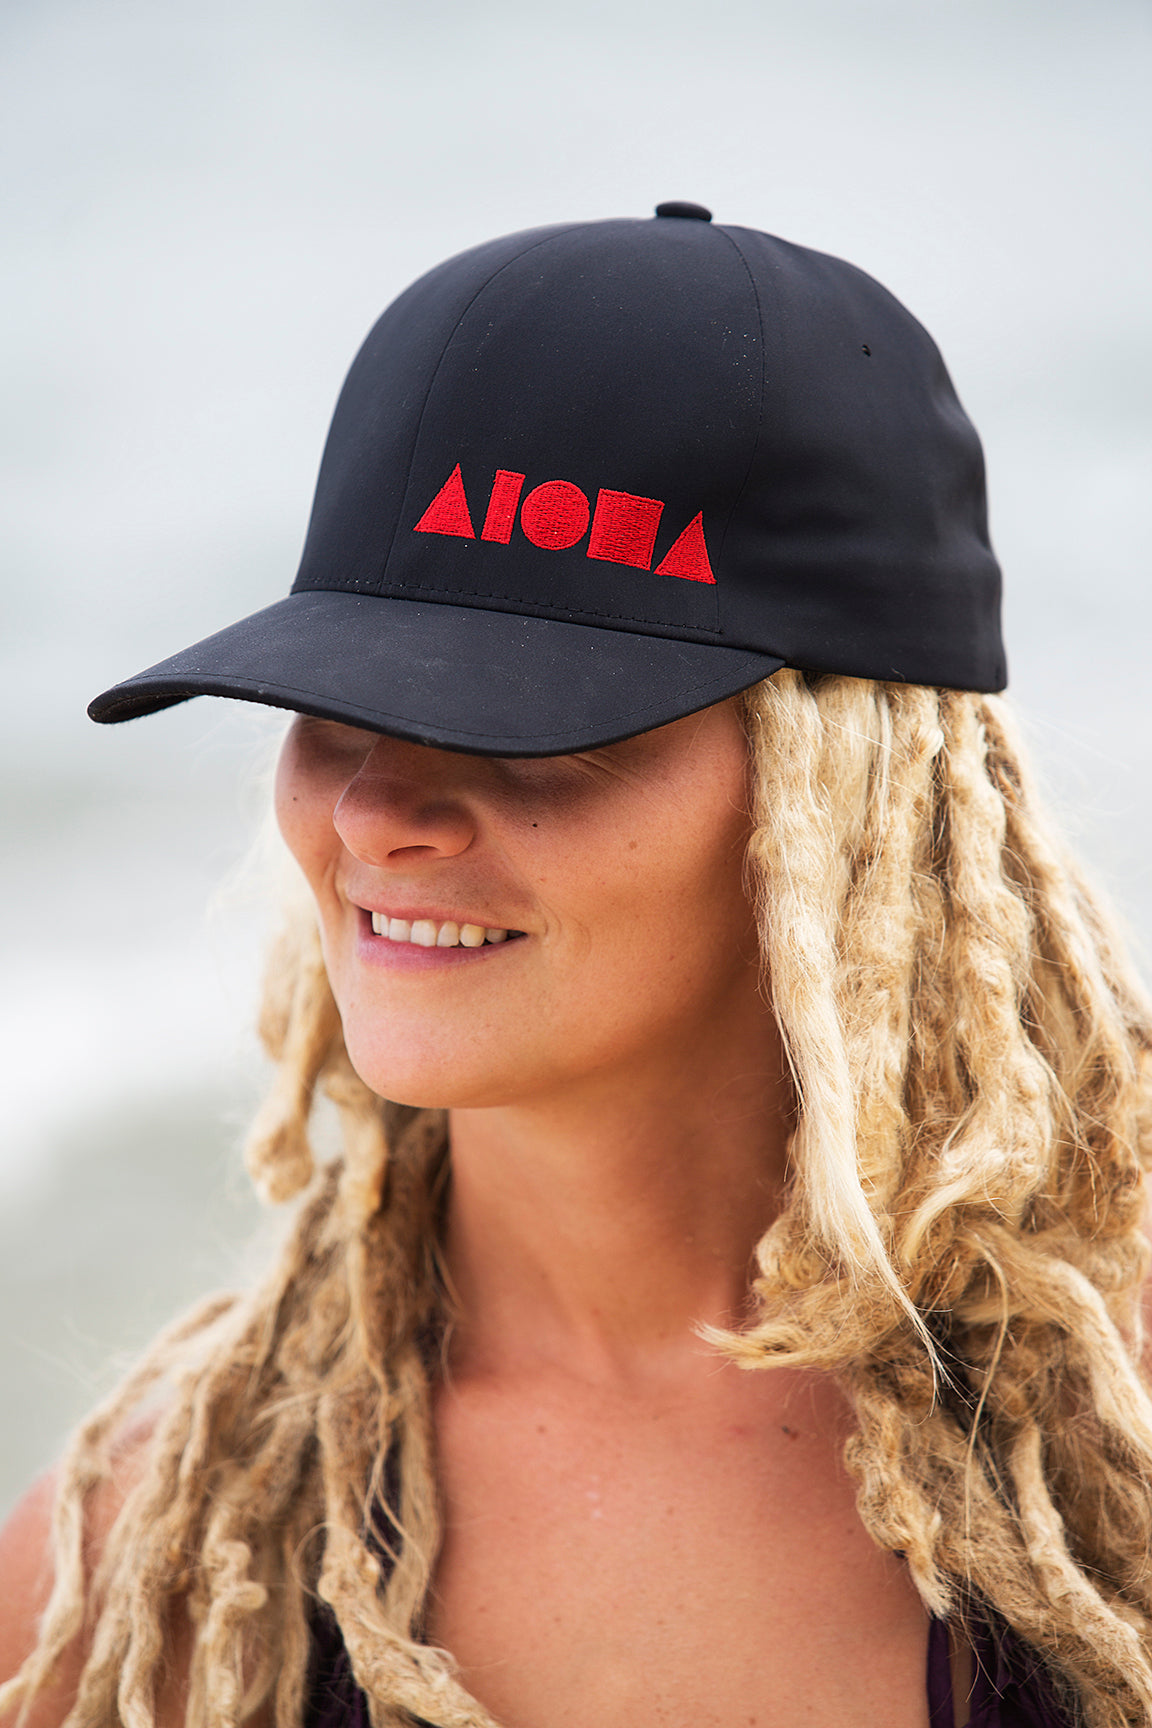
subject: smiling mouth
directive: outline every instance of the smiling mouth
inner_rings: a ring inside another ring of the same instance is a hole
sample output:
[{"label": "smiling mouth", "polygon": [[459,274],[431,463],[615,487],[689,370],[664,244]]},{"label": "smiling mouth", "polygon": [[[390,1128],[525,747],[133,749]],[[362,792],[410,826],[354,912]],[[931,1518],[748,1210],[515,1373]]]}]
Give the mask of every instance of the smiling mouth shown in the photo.
[{"label": "smiling mouth", "polygon": [[520,938],[524,932],[469,923],[461,924],[451,920],[440,923],[426,919],[411,921],[390,917],[385,913],[371,912],[372,933],[393,943],[408,944],[428,948],[477,948]]}]

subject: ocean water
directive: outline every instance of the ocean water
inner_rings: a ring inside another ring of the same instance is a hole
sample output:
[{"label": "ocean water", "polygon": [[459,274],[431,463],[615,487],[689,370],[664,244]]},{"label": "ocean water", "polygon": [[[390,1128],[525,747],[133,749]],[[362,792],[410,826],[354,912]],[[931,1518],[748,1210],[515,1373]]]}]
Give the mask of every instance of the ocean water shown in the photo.
[{"label": "ocean water", "polygon": [[365,0],[148,6],[141,0],[42,0],[0,13],[0,122],[7,245],[0,266],[0,609],[4,1133],[0,1140],[0,1366],[6,1391],[0,1446],[0,1503],[11,1498],[115,1370],[175,1308],[214,1284],[249,1277],[262,1252],[236,1149],[263,1072],[250,1029],[257,969],[276,894],[258,868],[235,881],[260,829],[278,717],[207,701],[119,729],[92,728],[83,706],[102,687],[285,592],[294,570],[325,425],[344,367],[380,307],[424,266],[489,234],[567,217],[642,213],[671,196],[854,258],[906,300],[938,338],[988,451],[994,537],[1005,568],[1012,685],[1055,805],[1147,955],[1152,945],[1152,699],[1146,667],[1152,627],[1152,370],[1148,99],[1152,21],[1142,3],[976,0],[643,5],[375,7]]}]

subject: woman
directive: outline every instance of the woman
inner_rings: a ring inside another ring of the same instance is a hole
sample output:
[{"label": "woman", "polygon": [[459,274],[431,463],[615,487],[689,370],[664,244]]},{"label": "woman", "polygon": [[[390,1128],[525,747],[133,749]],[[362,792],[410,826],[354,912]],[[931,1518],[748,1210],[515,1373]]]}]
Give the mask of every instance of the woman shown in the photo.
[{"label": "woman", "polygon": [[[28,1699],[30,1723],[390,1723],[572,1728],[577,1724],[1132,1724],[1150,1719],[1152,1409],[1137,1373],[1142,1158],[1148,1160],[1150,1011],[1107,926],[1040,815],[1003,705],[998,573],[986,538],[981,452],[929,337],[882,288],[849,266],[672,203],[652,221],[575,225],[496,240],[433,270],[383,315],[350,371],[332,427],[293,595],[97,699],[94,717],[114,721],[205,692],[297,710],[277,774],[278,822],[311,890],[273,955],[262,1027],[278,1076],[251,1138],[252,1172],[272,1199],[308,1190],[287,1250],[262,1292],[211,1303],[175,1328],[77,1439],[61,1470],[45,1621],[10,1634],[8,1710]],[[13,1521],[4,1562],[20,1603],[46,1602],[44,1490]],[[306,1125],[318,1087],[337,1101],[345,1157],[314,1177]]]}]

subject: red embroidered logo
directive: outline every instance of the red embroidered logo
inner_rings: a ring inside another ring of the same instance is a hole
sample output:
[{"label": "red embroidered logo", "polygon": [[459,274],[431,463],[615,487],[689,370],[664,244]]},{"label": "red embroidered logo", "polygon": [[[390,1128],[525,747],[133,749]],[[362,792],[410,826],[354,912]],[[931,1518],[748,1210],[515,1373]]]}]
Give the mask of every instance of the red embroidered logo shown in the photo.
[{"label": "red embroidered logo", "polygon": [[[520,501],[526,475],[501,469],[496,471],[479,539],[508,545],[519,513],[521,531],[532,544],[550,550],[570,549],[588,533],[587,557],[649,571],[664,503],[658,500],[601,488],[593,512],[583,490],[568,481],[552,480],[536,486]],[[476,539],[459,462],[415,525],[415,532]],[[700,511],[689,521],[655,569],[656,574],[714,585]]]}]

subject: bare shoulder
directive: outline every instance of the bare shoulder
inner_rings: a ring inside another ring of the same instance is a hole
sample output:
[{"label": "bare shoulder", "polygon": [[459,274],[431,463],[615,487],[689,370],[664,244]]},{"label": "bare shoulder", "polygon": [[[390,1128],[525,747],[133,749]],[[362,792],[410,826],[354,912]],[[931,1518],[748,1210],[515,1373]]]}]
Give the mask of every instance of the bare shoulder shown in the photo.
[{"label": "bare shoulder", "polygon": [[[16,1673],[36,1643],[39,1620],[52,1590],[51,1523],[57,1483],[56,1472],[48,1472],[21,1499],[0,1531],[0,1678],[6,1680]],[[60,1719],[57,1711],[43,1716],[37,1711],[32,1719],[38,1724]]]},{"label": "bare shoulder", "polygon": [[[0,1531],[0,1683],[15,1675],[37,1644],[41,1620],[55,1583],[52,1532],[60,1475],[54,1468],[41,1476],[18,1502]],[[112,1474],[91,1495],[85,1518],[85,1558],[88,1569],[97,1564],[109,1533],[129,1493],[146,1466],[155,1420],[148,1420],[125,1432],[115,1449]],[[40,1694],[26,1719],[27,1728],[56,1728],[71,1708],[87,1655],[87,1640],[79,1635],[64,1653],[51,1684]],[[16,1721],[17,1708],[0,1716],[4,1728]]]},{"label": "bare shoulder", "polygon": [[[59,1483],[58,1471],[52,1470],[43,1475],[19,1501],[0,1532],[0,1680],[13,1678],[37,1644],[41,1618],[51,1595],[55,1577],[52,1547],[53,1515]],[[64,1719],[74,1699],[86,1656],[85,1640],[77,1637],[63,1655],[54,1678],[36,1700],[27,1719],[28,1728],[52,1728]],[[16,1720],[18,1707],[0,1717],[5,1725]],[[112,1509],[103,1518],[105,1534],[116,1514]]]}]

